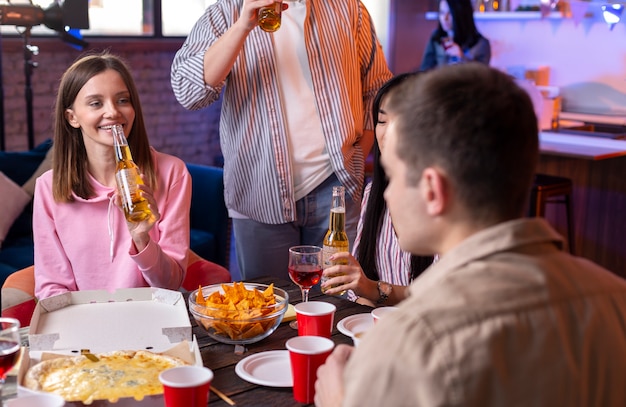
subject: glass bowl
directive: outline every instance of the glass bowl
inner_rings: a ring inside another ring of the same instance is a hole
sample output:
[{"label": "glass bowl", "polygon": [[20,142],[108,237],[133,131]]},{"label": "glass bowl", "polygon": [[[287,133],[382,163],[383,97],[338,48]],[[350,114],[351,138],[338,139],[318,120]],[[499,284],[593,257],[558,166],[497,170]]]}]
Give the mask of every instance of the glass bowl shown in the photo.
[{"label": "glass bowl", "polygon": [[[281,322],[288,307],[288,293],[280,288],[274,287],[275,304],[267,306],[255,307],[246,310],[238,309],[224,305],[220,307],[207,306],[197,302],[198,288],[189,294],[189,310],[199,326],[203,328],[210,337],[217,341],[228,344],[249,344],[257,342],[265,338],[275,331]],[[229,289],[234,286],[232,282],[223,284],[217,284],[201,287],[202,295],[205,299],[218,290],[222,295],[225,294],[224,285]],[[262,293],[269,287],[268,285],[252,283],[242,283],[247,290],[256,289]]]}]

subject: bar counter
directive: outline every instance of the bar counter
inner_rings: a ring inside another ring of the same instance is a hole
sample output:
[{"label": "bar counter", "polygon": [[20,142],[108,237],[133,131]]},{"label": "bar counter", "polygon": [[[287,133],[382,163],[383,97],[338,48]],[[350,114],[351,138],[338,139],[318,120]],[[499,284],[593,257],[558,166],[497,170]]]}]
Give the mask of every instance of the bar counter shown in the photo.
[{"label": "bar counter", "polygon": [[[573,185],[573,204],[575,239],[574,250],[575,254],[589,259],[621,276],[626,278],[626,238],[623,234],[626,230],[626,140],[613,140],[560,133],[542,132],[540,136],[541,146],[541,155],[536,172],[571,178]],[[565,212],[559,205],[547,205],[546,218],[565,236],[567,230]]]}]

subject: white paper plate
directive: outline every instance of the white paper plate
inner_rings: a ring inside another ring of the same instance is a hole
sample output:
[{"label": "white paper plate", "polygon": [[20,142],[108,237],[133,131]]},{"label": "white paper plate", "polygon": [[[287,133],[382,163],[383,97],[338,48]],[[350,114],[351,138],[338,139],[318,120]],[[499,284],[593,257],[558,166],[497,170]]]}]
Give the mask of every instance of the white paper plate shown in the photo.
[{"label": "white paper plate", "polygon": [[272,387],[292,387],[293,383],[289,355],[288,350],[279,350],[275,351],[267,351],[251,355],[238,362],[235,368],[236,374],[241,378],[249,382],[260,385]]},{"label": "white paper plate", "polygon": [[370,313],[362,313],[349,316],[341,320],[337,325],[337,329],[346,336],[353,337],[353,335],[359,332],[363,332],[369,329],[373,325],[373,321],[372,317]]}]

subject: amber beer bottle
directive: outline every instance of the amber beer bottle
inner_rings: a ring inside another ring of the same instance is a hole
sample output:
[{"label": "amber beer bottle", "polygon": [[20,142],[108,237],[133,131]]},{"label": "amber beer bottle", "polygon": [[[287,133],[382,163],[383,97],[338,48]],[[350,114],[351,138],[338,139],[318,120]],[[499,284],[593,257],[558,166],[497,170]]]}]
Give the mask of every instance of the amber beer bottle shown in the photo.
[{"label": "amber beer bottle", "polygon": [[118,193],[121,198],[122,205],[126,219],[130,222],[139,222],[144,220],[152,215],[148,202],[139,192],[137,186],[143,184],[137,165],[134,163],[128,143],[121,125],[113,125],[112,131],[114,142],[115,155],[117,164],[116,169],[116,178]]},{"label": "amber beer bottle", "polygon": [[[345,228],[345,218],[346,214],[345,201],[345,189],[342,185],[333,187],[331,208],[329,222],[329,228],[323,241],[323,270],[337,264],[348,264],[344,261],[330,261],[329,258],[334,254],[340,252],[345,252],[349,251],[349,240]],[[328,278],[322,277],[322,283]]]}]

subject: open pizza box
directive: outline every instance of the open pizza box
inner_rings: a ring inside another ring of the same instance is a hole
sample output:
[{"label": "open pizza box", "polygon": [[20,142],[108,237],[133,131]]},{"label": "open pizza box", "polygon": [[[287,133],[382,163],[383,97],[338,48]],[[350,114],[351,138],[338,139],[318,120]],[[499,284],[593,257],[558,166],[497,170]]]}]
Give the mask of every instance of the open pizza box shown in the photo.
[{"label": "open pizza box", "polygon": [[[203,364],[196,339],[192,334],[192,330],[184,298],[180,292],[149,287],[141,288],[120,289],[112,293],[98,290],[88,290],[65,293],[39,301],[32,317],[29,332],[29,352],[24,352],[18,375],[18,397],[36,393],[22,385],[28,368],[50,357],[79,355],[82,350],[87,349],[93,354],[122,350],[148,350],[152,352],[175,356],[191,364],[202,366]],[[123,398],[114,403],[107,401],[95,401],[89,405],[93,407],[108,406],[123,407],[128,406],[163,407],[163,396],[146,396],[141,402],[131,398]],[[65,406],[83,406],[80,402],[72,402]]]}]

